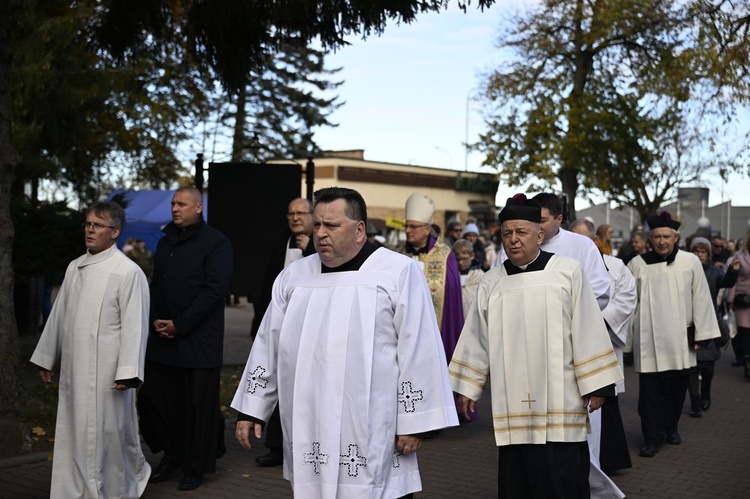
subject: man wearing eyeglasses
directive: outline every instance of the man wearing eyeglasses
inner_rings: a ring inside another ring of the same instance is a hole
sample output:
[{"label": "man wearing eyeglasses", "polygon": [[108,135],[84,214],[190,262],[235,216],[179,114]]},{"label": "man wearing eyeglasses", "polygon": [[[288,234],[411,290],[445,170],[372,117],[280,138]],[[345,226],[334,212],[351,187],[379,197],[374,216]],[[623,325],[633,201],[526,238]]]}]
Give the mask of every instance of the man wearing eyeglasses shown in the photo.
[{"label": "man wearing eyeglasses", "polygon": [[[304,198],[296,198],[289,203],[286,218],[289,230],[288,234],[279,243],[271,255],[271,259],[265,267],[265,273],[258,298],[254,302],[254,317],[250,336],[255,337],[261,322],[271,301],[273,284],[278,274],[291,263],[304,257],[316,253],[312,237],[313,227],[312,205],[310,201]],[[266,429],[266,446],[269,450],[268,454],[258,457],[255,462],[261,466],[277,466],[283,464],[283,436],[278,405],[269,420]]]},{"label": "man wearing eyeglasses", "polygon": [[401,248],[401,252],[413,258],[424,273],[431,293],[433,304],[440,330],[446,357],[449,363],[464,321],[460,276],[455,256],[452,251],[432,230],[431,226],[435,209],[433,200],[427,196],[414,192],[407,200],[405,208],[406,226],[405,224],[406,244]]},{"label": "man wearing eyeglasses", "polygon": [[55,369],[61,371],[51,490],[59,497],[138,497],[144,492],[151,470],[140,447],[135,389],[144,378],[144,361],[148,332],[149,292],[146,277],[140,268],[120,251],[115,244],[125,222],[125,211],[113,202],[100,202],[87,209],[83,230],[87,252],[68,266],[63,283],[31,361],[40,367],[39,375],[44,383],[52,383]]},{"label": "man wearing eyeglasses", "polygon": [[146,380],[139,394],[138,403],[143,438],[154,453],[165,452],[149,481],[156,483],[168,480],[180,469],[183,473],[178,488],[182,490],[194,490],[202,484],[203,473],[215,473],[216,460],[224,454],[224,418],[219,408],[220,372],[223,361],[224,298],[228,291],[233,265],[232,247],[226,236],[206,224],[202,215],[202,193],[193,186],[176,190],[171,203],[172,222],[163,229],[165,235],[159,240],[155,254],[151,292],[152,296],[150,320],[151,326],[147,352]]}]

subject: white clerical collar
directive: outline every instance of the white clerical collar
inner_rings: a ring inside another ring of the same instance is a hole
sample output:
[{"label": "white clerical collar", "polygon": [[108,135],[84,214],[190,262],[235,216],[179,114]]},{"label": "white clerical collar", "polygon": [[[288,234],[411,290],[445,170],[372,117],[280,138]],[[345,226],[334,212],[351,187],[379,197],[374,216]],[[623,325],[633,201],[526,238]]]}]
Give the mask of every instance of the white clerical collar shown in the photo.
[{"label": "white clerical collar", "polygon": [[120,250],[118,249],[116,244],[114,244],[109,248],[94,254],[87,250],[84,259],[78,263],[78,268],[84,267],[90,265],[99,263],[109,258],[113,255]]},{"label": "white clerical collar", "polygon": [[535,262],[538,258],[541,253],[541,250],[540,250],[534,259],[528,263],[524,265],[522,265],[516,266],[519,268],[523,270],[526,270],[528,266]]}]

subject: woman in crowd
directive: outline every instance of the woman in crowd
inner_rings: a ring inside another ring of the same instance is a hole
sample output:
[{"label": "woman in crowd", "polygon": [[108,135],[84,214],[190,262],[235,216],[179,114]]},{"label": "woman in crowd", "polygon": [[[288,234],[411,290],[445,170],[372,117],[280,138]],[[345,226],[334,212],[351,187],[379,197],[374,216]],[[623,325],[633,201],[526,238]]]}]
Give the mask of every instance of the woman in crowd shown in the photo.
[{"label": "woman in crowd", "polygon": [[737,333],[736,342],[733,342],[736,356],[744,359],[744,376],[750,381],[750,253],[748,253],[748,243],[750,243],[750,230],[747,235],[742,249],[735,254],[731,261],[734,265],[734,261],[739,261],[739,273],[736,284],[730,291],[727,300],[729,307],[734,309],[737,326]]},{"label": "woman in crowd", "polygon": [[[714,373],[714,364],[720,357],[719,347],[713,339],[707,345],[697,351],[697,367],[692,370],[689,382],[689,390],[691,405],[690,417],[701,417],[702,411],[709,410],[711,403],[711,385]],[[727,273],[712,263],[711,256],[711,243],[703,237],[694,237],[690,243],[690,249],[700,260],[704,270],[714,304],[717,308],[717,320],[723,313],[723,305],[719,306],[717,300],[719,289],[732,287],[737,281],[739,262],[728,267]]]}]

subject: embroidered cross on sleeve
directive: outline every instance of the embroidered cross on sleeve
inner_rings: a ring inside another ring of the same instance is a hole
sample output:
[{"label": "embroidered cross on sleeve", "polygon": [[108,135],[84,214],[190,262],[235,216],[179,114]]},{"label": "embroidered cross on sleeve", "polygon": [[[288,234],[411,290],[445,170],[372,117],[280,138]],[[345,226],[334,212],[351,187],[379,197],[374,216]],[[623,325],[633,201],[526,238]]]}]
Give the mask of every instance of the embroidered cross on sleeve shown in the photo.
[{"label": "embroidered cross on sleeve", "polygon": [[411,381],[405,381],[401,383],[401,390],[398,395],[398,402],[403,404],[404,410],[406,413],[416,412],[415,402],[423,400],[423,394],[422,390],[413,390]]},{"label": "embroidered cross on sleeve", "polygon": [[253,371],[248,371],[246,379],[247,383],[247,393],[255,394],[257,387],[266,388],[268,382],[267,378],[263,377],[266,371],[266,369],[258,365]]}]

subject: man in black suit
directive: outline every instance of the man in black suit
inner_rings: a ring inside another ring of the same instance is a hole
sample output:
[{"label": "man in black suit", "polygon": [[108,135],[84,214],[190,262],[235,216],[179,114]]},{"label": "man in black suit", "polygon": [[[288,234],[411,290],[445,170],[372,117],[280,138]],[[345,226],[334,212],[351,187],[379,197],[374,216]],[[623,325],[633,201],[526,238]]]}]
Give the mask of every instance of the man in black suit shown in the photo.
[{"label": "man in black suit", "polygon": [[158,243],[154,259],[150,314],[151,330],[146,351],[145,380],[138,395],[141,435],[154,453],[164,451],[164,457],[151,474],[150,483],[166,482],[178,469],[184,472],[179,485],[179,490],[192,490],[201,486],[203,474],[215,472],[217,459],[225,453],[224,436],[224,417],[220,410],[219,400],[221,367],[223,363],[224,297],[228,291],[233,265],[232,247],[227,237],[206,224],[202,215],[202,194],[194,187],[185,187],[176,191],[171,203],[172,222],[163,229],[165,235]]}]

